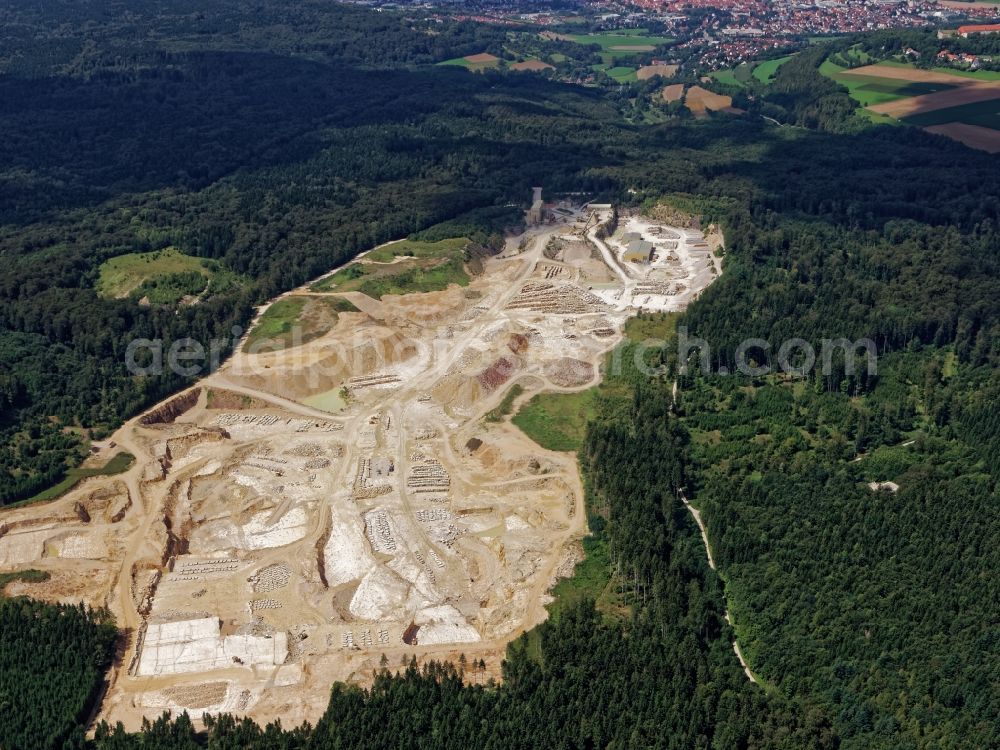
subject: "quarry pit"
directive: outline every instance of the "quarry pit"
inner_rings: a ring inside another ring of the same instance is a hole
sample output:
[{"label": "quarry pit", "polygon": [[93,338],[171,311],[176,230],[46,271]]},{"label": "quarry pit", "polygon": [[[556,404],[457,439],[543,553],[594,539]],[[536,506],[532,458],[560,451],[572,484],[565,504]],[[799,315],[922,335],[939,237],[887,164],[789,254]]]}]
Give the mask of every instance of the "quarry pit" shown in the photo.
[{"label": "quarry pit", "polygon": [[543,450],[506,419],[486,420],[515,384],[521,389],[514,408],[536,393],[580,391],[598,384],[606,355],[622,339],[624,322],[638,310],[681,310],[718,275],[718,238],[634,215],[613,226],[611,207],[564,205],[487,259],[467,286],[374,299],[358,292],[295,290],[295,295],[343,295],[357,311],[340,313],[330,331],[301,345],[257,352],[246,346],[198,384],[128,422],[99,448],[106,455],[127,449],[137,460],[123,475],[90,479],[59,500],[0,512],[0,571],[36,568],[52,574],[48,582],[11,584],[8,593],[109,607],[125,634],[99,716],[132,729],[165,711],[228,712],[290,726],[322,716],[333,681],[369,684],[375,669],[465,656],[467,681],[496,680],[506,644],[545,619],[550,588],[581,559],[586,517],[576,455]]}]

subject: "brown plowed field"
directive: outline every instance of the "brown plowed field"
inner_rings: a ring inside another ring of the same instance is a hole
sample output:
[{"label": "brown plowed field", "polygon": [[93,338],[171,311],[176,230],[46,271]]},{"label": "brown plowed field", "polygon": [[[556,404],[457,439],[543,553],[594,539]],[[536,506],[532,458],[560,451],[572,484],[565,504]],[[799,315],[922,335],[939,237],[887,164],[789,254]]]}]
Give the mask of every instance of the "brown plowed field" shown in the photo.
[{"label": "brown plowed field", "polygon": [[480,53],[478,54],[470,55],[463,58],[468,62],[474,64],[485,64],[498,62],[499,58],[493,55],[486,53]]},{"label": "brown plowed field", "polygon": [[876,64],[842,71],[842,75],[850,75],[867,76],[916,82],[941,83],[957,86],[984,83],[975,79],[939,72],[914,68],[906,68],[880,64]]},{"label": "brown plowed field", "polygon": [[926,127],[925,130],[951,138],[971,147],[991,153],[1000,153],[1000,131],[965,123],[955,122]]},{"label": "brown plowed field", "polygon": [[553,66],[538,60],[531,60],[513,64],[510,66],[511,70],[518,71],[539,71],[549,69],[553,69]]},{"label": "brown plowed field", "polygon": [[699,86],[693,86],[688,91],[685,100],[688,109],[697,117],[702,117],[706,116],[706,111],[716,111],[725,110],[732,107],[732,97],[718,94],[712,92]]},{"label": "brown plowed field", "polygon": [[870,111],[880,114],[888,115],[897,119],[933,111],[1000,98],[1000,82],[974,82],[968,85],[962,85],[957,88],[880,104],[867,107]]},{"label": "brown plowed field", "polygon": [[665,87],[662,91],[662,97],[664,101],[671,102],[677,101],[682,98],[684,90],[684,84],[673,84]]},{"label": "brown plowed field", "polygon": [[966,11],[972,10],[997,11],[997,4],[988,2],[960,2],[953,0],[939,0],[938,4],[942,6],[950,9]]},{"label": "brown plowed field", "polygon": [[844,71],[844,75],[869,76],[890,79],[926,83],[941,83],[956,87],[948,90],[877,104],[867,107],[869,111],[893,117],[897,119],[932,111],[1000,98],[1000,81],[986,81],[934,71],[877,64]]}]

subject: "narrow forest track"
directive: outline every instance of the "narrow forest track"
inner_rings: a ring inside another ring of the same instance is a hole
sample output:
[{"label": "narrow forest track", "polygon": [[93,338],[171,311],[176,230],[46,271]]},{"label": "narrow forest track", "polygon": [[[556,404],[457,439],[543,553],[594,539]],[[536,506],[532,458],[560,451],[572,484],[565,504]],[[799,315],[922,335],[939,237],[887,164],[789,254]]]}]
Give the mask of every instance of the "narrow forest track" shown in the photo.
[{"label": "narrow forest track", "polygon": [[[709,566],[713,571],[717,571],[707,533],[707,529],[701,518],[700,512],[689,502],[682,488],[677,492],[685,506],[691,513],[699,528],[705,549]],[[751,671],[743,655],[734,634],[733,645],[734,651],[749,681],[758,685],[758,681]],[[732,627],[732,622],[727,606],[724,612],[725,619]]]}]

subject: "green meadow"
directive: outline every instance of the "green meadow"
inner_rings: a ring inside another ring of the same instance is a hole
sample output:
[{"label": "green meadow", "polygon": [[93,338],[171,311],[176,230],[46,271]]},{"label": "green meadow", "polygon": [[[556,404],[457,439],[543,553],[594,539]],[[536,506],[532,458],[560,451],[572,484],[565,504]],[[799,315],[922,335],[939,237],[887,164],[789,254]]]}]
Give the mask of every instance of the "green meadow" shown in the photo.
[{"label": "green meadow", "polygon": [[639,54],[643,54],[651,52],[658,46],[671,43],[673,39],[669,37],[647,35],[646,30],[642,29],[634,30],[621,30],[611,33],[605,33],[581,35],[570,35],[571,40],[584,45],[597,45],[601,50],[602,57],[605,63],[611,63],[614,59]]},{"label": "green meadow", "polygon": [[291,296],[278,300],[270,305],[250,333],[247,342],[248,347],[265,347],[269,350],[283,349],[294,345],[306,343],[326,333],[336,325],[339,312],[356,312],[357,308],[347,299],[335,296],[327,297]]},{"label": "green meadow", "polygon": [[766,85],[772,81],[778,69],[795,55],[789,55],[784,57],[759,62],[749,62],[740,64],[734,68],[714,71],[709,75],[720,83],[739,87],[742,87],[754,80]]},{"label": "green meadow", "polygon": [[188,297],[194,297],[202,293],[211,284],[213,291],[219,291],[239,283],[239,277],[230,271],[226,270],[216,261],[183,254],[179,249],[171,246],[161,250],[144,253],[131,253],[110,258],[100,265],[96,290],[98,295],[105,299],[132,297],[137,299],[146,298],[153,305],[176,305]]},{"label": "green meadow", "polygon": [[529,437],[545,449],[556,451],[576,451],[582,446],[588,420],[594,415],[594,405],[595,391],[591,389],[577,393],[543,393],[535,395],[518,412],[512,419],[513,423]]},{"label": "green meadow", "polygon": [[[102,467],[94,468],[73,468],[68,470],[63,480],[49,488],[24,501],[23,504],[53,500],[63,495],[84,479],[90,477],[120,474],[130,468],[135,459],[133,455],[124,451],[116,454]],[[16,503],[6,507],[12,507],[21,503]]]}]

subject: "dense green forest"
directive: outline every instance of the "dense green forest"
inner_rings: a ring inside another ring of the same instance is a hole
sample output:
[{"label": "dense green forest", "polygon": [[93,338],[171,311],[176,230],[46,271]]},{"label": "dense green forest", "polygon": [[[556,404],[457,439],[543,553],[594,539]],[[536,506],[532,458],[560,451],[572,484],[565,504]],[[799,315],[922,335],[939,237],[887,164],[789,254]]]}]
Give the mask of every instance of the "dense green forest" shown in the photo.
[{"label": "dense green forest", "polygon": [[84,748],[84,721],[93,707],[106,671],[110,665],[116,634],[115,626],[106,613],[87,610],[81,606],[50,605],[23,598],[4,598],[2,590],[6,581],[0,580],[0,727],[0,745],[7,750],[37,750],[41,748]]},{"label": "dense green forest", "polygon": [[[219,716],[198,736],[184,717],[155,722],[140,736],[103,726],[94,743],[101,748],[260,747],[738,747],[960,748],[1000,746],[997,627],[998,462],[1000,450],[1000,159],[911,128],[861,127],[845,90],[816,71],[827,51],[818,46],[784,64],[753,110],[793,127],[773,127],[759,117],[637,125],[624,118],[628,96],[523,77],[425,66],[485,48],[496,31],[460,23],[428,34],[420,21],[322,3],[257,3],[253,11],[219,0],[209,3],[131,4],[129,14],[106,12],[99,3],[4,6],[0,51],[0,257],[0,503],[28,496],[58,479],[80,448],[67,424],[103,431],[182,384],[175,378],[131,378],[123,367],[125,346],[132,337],[211,340],[248,321],[253,304],[310,278],[372,244],[412,233],[427,241],[460,235],[493,244],[509,203],[524,203],[533,183],[636,205],[666,195],[726,228],[725,272],[678,322],[711,346],[711,370],[734,366],[738,342],[871,338],[880,354],[877,374],[851,373],[839,358],[829,373],[796,378],[686,373],[675,405],[669,395],[678,367],[672,343],[663,350],[663,374],[611,373],[594,400],[595,415],[581,452],[595,541],[606,553],[625,613],[575,604],[510,648],[501,687],[463,687],[451,666],[435,665],[380,678],[371,691],[335,686],[327,714],[315,728],[261,727]],[[110,258],[168,248],[217,263],[241,281],[215,289],[196,305],[140,304],[134,295],[106,300],[97,293],[101,264]],[[58,746],[89,692],[99,662],[63,665],[71,691],[23,691],[46,725],[35,747]],[[696,527],[676,494],[681,486],[704,513],[721,574],[709,571]],[[34,627],[47,639],[61,627],[24,604],[10,610],[10,633]],[[749,684],[733,655],[724,596],[744,651],[764,687]],[[872,481],[898,483],[899,492],[868,490]]]}]

